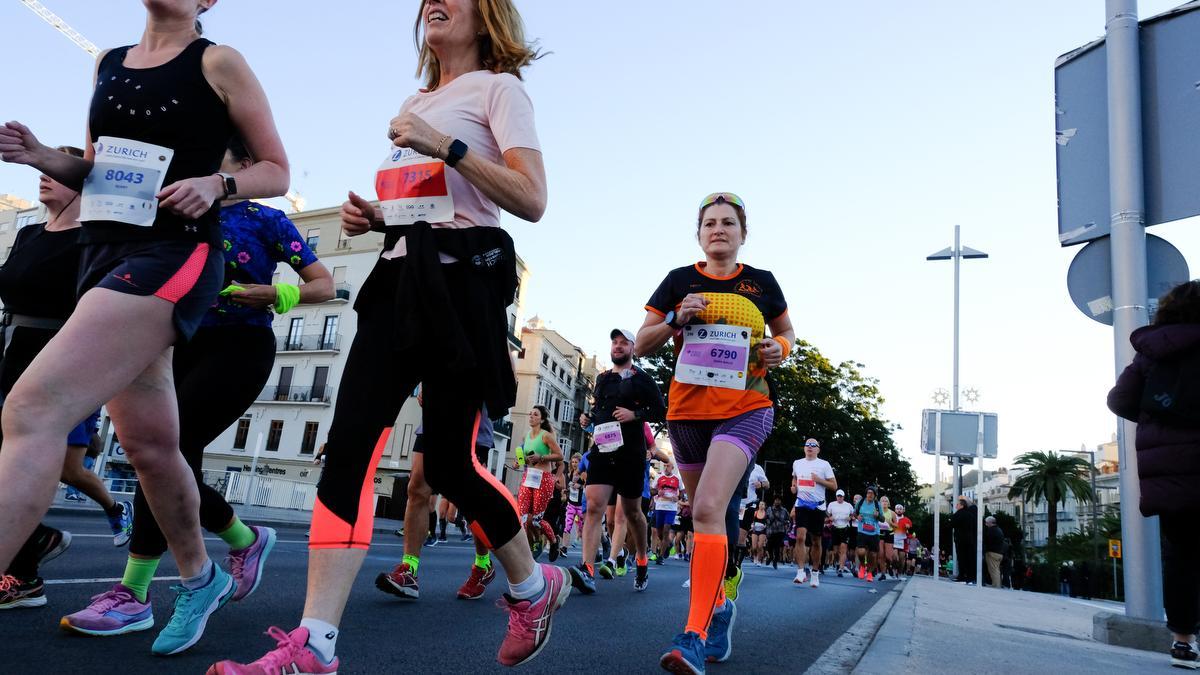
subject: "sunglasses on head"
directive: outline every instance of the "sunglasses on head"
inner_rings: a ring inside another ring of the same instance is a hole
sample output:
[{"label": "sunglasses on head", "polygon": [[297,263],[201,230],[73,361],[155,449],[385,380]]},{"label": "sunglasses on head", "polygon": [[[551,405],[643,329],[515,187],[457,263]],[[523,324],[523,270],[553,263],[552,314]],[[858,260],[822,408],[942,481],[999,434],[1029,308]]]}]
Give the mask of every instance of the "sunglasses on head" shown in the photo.
[{"label": "sunglasses on head", "polygon": [[703,210],[709,206],[720,202],[724,202],[736,205],[744,210],[745,206],[741,198],[735,194],[728,192],[717,192],[709,195],[704,198],[700,206],[700,210]]}]

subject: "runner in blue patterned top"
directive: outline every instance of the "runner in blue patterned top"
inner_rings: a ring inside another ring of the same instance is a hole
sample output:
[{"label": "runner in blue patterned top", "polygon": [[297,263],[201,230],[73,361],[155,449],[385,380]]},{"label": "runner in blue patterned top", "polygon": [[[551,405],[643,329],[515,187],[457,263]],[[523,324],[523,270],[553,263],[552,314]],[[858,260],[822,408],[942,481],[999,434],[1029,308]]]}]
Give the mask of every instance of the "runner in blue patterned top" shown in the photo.
[{"label": "runner in blue patterned top", "polygon": [[250,201],[242,201],[222,206],[220,216],[225,277],[224,289],[233,284],[248,290],[219,295],[215,306],[202,320],[202,326],[228,325],[249,325],[270,326],[274,318],[270,308],[250,306],[239,302],[239,298],[247,297],[249,290],[259,286],[269,289],[277,263],[286,263],[298,273],[317,262],[317,258],[295,226],[282,211]]}]

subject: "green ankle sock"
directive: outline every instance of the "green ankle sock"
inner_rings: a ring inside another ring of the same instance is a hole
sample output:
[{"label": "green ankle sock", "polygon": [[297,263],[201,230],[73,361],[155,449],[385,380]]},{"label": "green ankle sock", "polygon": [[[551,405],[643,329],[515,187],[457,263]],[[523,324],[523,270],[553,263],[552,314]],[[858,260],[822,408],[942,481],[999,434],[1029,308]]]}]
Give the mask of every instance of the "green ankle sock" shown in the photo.
[{"label": "green ankle sock", "polygon": [[492,565],[490,554],[477,555],[475,557],[475,566],[485,570],[490,569]]},{"label": "green ankle sock", "polygon": [[149,587],[160,561],[160,558],[136,558],[131,556],[127,559],[127,563],[121,583],[132,592],[139,602],[146,602]]},{"label": "green ankle sock", "polygon": [[407,554],[403,554],[402,562],[408,565],[414,575],[418,574],[418,571],[420,560],[418,556]]},{"label": "green ankle sock", "polygon": [[257,536],[253,530],[242,522],[239,518],[235,516],[232,525],[224,531],[217,533],[220,538],[228,544],[231,550],[241,550],[253,545],[256,540]]}]

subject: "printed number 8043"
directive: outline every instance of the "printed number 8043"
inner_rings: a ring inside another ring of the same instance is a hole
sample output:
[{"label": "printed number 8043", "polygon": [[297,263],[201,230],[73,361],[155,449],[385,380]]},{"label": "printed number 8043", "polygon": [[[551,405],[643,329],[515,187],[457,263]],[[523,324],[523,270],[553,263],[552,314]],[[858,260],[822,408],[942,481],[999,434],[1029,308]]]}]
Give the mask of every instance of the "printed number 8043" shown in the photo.
[{"label": "printed number 8043", "polygon": [[141,184],[144,180],[144,174],[140,172],[128,171],[110,169],[106,171],[104,176],[105,180],[119,182],[126,182],[134,184]]}]

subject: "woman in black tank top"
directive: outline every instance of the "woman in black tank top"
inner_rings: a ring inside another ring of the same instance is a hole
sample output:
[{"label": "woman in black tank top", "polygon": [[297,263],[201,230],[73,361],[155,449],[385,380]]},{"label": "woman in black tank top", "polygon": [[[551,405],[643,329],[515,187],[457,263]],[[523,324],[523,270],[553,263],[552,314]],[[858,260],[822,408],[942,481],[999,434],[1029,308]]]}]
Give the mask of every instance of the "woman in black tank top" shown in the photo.
[{"label": "woman in black tank top", "polygon": [[[263,91],[240,53],[200,38],[197,15],[213,4],[211,0],[161,0],[147,3],[146,29],[138,44],[105,52],[98,58],[96,88],[89,111],[89,138],[84,159],[72,157],[41,144],[26,126],[12,121],[0,128],[0,159],[30,165],[70,188],[81,190],[82,256],[79,302],[73,314],[13,387],[3,409],[4,450],[0,460],[0,569],[6,568],[50,504],[65,452],[61,439],[90,412],[105,403],[185,581],[174,611],[192,616],[210,614],[233,593],[231,577],[209,561],[199,529],[197,484],[178,450],[177,404],[171,381],[171,345],[189,338],[219,288],[222,258],[217,242],[217,201],[230,196],[246,198],[283,195],[288,183],[288,164]],[[205,621],[168,622],[153,646],[154,653],[174,654],[194,644]],[[257,162],[233,178],[216,175],[228,138],[236,130]]]}]

